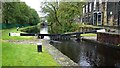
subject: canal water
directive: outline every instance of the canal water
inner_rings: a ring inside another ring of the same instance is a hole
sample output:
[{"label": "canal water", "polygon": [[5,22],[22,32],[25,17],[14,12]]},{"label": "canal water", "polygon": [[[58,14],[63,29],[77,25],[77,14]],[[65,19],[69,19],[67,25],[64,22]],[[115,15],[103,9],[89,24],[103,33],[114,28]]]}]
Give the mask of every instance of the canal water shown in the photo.
[{"label": "canal water", "polygon": [[[50,43],[65,55],[67,56],[75,62],[79,64],[81,66],[93,66],[97,67],[102,66],[117,66],[115,67],[120,68],[120,50],[113,48],[103,45],[93,43],[82,41],[78,42],[74,40],[62,40],[60,41],[60,40],[56,42],[55,40],[53,43]],[[42,29],[41,27],[40,33],[43,34],[48,34],[48,29],[47,27],[43,27]],[[47,36],[46,36],[43,38],[49,40],[51,39]]]},{"label": "canal water", "polygon": [[[42,26],[40,30],[40,34],[49,34],[48,31],[48,27],[46,23],[42,23]],[[50,37],[48,36],[44,36],[44,38],[42,39],[49,40],[50,40]],[[43,27],[43,25],[44,25],[44,26]]]},{"label": "canal water", "polygon": [[101,45],[93,43],[85,42],[86,41],[77,42],[73,40],[65,41],[65,40],[63,41],[59,41],[62,43],[53,43],[51,44],[55,47],[65,55],[67,56],[75,62],[79,64],[81,66],[97,66],[95,67],[104,66],[113,66],[120,67],[120,50],[119,50],[105,46],[106,45]]}]

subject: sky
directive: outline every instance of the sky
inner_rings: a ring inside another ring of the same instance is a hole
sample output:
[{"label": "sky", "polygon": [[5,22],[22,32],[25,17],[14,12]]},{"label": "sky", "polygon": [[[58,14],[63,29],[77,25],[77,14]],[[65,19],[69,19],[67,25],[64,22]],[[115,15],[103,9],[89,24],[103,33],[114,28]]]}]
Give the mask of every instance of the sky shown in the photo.
[{"label": "sky", "polygon": [[19,0],[26,3],[27,5],[36,10],[39,16],[42,17],[46,16],[46,14],[39,12],[42,10],[40,6],[42,6],[42,2],[55,2],[60,0]]},{"label": "sky", "polygon": [[41,4],[42,0],[21,0],[21,1],[26,3],[27,5],[36,10],[39,16],[41,17],[43,14],[38,11],[42,11],[41,10],[40,6],[43,4]]},{"label": "sky", "polygon": [[[41,10],[40,6],[42,6],[42,3],[40,2],[52,2],[61,1],[59,0],[21,0],[21,1],[26,3],[27,5],[36,10],[39,16],[42,17],[45,15],[46,14],[44,14],[40,12]],[[65,0],[68,1],[72,1],[70,0]]]},{"label": "sky", "polygon": [[[41,10],[40,6],[42,6],[42,3],[40,2],[52,2],[61,1],[59,0],[21,0],[21,1],[26,3],[27,5],[36,10],[39,16],[42,17],[45,15],[46,14],[44,14],[40,12]],[[75,1],[73,0],[65,0],[68,1],[68,2],[71,1]],[[76,1],[78,0],[74,0]],[[64,0],[63,0],[63,1],[64,1]]]}]

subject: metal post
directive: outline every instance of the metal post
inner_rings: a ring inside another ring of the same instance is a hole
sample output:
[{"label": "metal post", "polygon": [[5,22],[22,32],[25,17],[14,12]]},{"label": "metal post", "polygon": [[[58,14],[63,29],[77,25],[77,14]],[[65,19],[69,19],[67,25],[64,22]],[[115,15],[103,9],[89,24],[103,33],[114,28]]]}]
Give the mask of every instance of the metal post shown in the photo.
[{"label": "metal post", "polygon": [[120,19],[119,21],[120,18],[120,14],[119,16],[120,12],[119,10],[118,12],[118,25],[119,27]]},{"label": "metal post", "polygon": [[19,29],[19,27],[17,27],[17,32]]},{"label": "metal post", "polygon": [[38,52],[42,52],[42,43],[37,43],[37,50]]},{"label": "metal post", "polygon": [[38,34],[37,38],[40,39],[40,36]]},{"label": "metal post", "polygon": [[119,29],[120,23],[120,11],[118,11],[118,28],[117,26],[118,30],[118,33],[120,33],[120,27]]},{"label": "metal post", "polygon": [[45,36],[41,36],[41,39],[45,38],[43,37]]},{"label": "metal post", "polygon": [[81,39],[80,34],[77,34],[76,37],[77,38],[76,41],[80,41]]}]

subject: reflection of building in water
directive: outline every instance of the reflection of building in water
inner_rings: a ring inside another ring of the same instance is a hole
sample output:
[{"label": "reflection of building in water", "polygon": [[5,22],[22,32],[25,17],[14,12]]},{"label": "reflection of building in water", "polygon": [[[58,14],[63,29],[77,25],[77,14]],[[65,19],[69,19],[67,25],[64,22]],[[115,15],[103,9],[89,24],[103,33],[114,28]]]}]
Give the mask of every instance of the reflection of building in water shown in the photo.
[{"label": "reflection of building in water", "polygon": [[2,23],[2,2],[0,0],[0,23]]},{"label": "reflection of building in water", "polygon": [[118,25],[118,12],[119,8],[118,10],[119,5],[117,1],[116,3],[115,0],[111,0],[113,1],[111,3],[110,0],[104,0],[104,2],[101,1],[103,0],[92,0],[91,2],[87,2],[84,6],[83,4],[83,15],[82,22],[87,23],[93,25],[102,25],[113,26]]}]

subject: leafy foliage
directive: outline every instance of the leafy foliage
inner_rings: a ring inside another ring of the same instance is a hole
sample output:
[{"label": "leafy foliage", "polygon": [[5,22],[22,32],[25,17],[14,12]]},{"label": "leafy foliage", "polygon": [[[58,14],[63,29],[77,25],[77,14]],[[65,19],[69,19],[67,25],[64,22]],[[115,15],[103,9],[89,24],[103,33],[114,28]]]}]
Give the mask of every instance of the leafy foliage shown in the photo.
[{"label": "leafy foliage", "polygon": [[20,31],[23,32],[32,33],[30,32],[35,33],[37,33],[41,30],[37,28],[39,27],[35,26],[29,26],[27,27],[21,28]]},{"label": "leafy foliage", "polygon": [[7,23],[6,24],[10,23],[14,24],[15,23],[23,25],[21,24],[37,25],[35,24],[39,23],[39,17],[36,11],[25,4],[25,2],[4,2],[3,5],[3,23]]},{"label": "leafy foliage", "polygon": [[58,2],[60,3],[56,2],[52,3],[54,2],[49,3],[51,2],[47,3],[46,4],[43,8],[43,12],[48,14],[46,18],[48,22],[49,26],[50,24],[49,30],[50,28],[50,33],[62,33],[74,30],[74,27],[72,23],[76,22],[75,21],[74,19],[79,18],[82,14],[82,5],[85,3],[79,2]]}]

